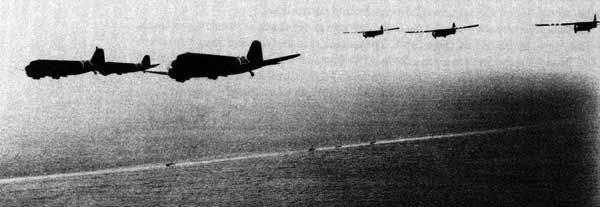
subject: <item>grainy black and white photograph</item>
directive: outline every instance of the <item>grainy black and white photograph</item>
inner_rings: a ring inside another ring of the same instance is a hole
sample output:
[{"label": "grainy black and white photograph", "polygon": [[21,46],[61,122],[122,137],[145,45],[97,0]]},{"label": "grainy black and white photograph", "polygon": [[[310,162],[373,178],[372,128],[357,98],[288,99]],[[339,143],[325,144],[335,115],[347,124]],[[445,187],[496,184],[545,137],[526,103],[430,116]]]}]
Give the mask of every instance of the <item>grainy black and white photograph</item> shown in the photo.
[{"label": "grainy black and white photograph", "polygon": [[600,206],[600,140],[598,136],[600,76],[600,1],[582,0],[519,1],[447,0],[280,1],[274,0],[233,1],[227,0],[35,0],[27,1],[7,0],[0,3],[0,206]]}]

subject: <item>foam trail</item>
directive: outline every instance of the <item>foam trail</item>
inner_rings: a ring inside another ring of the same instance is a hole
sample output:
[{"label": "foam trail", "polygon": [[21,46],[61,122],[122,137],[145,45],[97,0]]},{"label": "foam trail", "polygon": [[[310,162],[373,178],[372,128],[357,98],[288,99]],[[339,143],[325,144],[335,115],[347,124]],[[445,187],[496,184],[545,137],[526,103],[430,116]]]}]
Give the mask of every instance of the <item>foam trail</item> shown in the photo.
[{"label": "foam trail", "polygon": [[[353,148],[374,145],[378,145],[396,143],[418,141],[448,138],[454,138],[474,135],[491,134],[524,129],[533,127],[535,126],[519,126],[517,127],[467,132],[448,134],[417,137],[400,137],[393,139],[378,141],[374,143],[360,143],[337,146],[331,146],[316,148],[313,150],[318,151],[324,151],[335,150],[341,148]],[[39,180],[52,179],[71,177],[86,176],[118,173],[139,171],[157,169],[166,169],[165,164],[159,163],[161,164],[153,164],[107,169],[94,171],[82,172],[66,173],[47,175],[0,179],[0,184]],[[209,160],[193,161],[175,163],[170,167],[181,167],[212,164],[215,163],[234,161],[263,158],[284,156],[308,151],[306,150],[298,150],[294,151],[290,151],[255,154],[241,156],[213,159]]]}]

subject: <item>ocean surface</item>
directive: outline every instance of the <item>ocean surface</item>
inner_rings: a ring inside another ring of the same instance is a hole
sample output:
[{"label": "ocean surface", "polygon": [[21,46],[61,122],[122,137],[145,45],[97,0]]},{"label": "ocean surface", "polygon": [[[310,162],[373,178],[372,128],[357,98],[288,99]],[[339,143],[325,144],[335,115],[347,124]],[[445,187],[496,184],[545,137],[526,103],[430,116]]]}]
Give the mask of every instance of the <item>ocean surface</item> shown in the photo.
[{"label": "ocean surface", "polygon": [[5,206],[268,206],[441,206],[445,205],[589,206],[598,206],[599,143],[597,135],[597,96],[593,84],[557,75],[530,77],[499,76],[480,80],[469,79],[461,82],[410,92],[395,93],[385,90],[375,98],[347,97],[351,104],[321,106],[308,115],[284,111],[286,121],[278,121],[278,117],[259,115],[259,119],[273,119],[263,124],[249,124],[235,121],[212,128],[197,120],[185,118],[173,125],[163,123],[154,128],[136,123],[125,124],[90,135],[76,137],[71,131],[67,137],[38,137],[14,136],[22,142],[19,156],[0,158],[0,205]]},{"label": "ocean surface", "polygon": [[438,206],[442,205],[517,206],[597,206],[600,202],[598,191],[598,141],[592,126],[574,120],[568,122],[550,123],[516,129],[391,143],[373,144],[350,147],[334,147],[321,150],[276,154],[260,157],[181,165],[90,175],[78,175],[63,177],[22,180],[0,184],[2,206],[256,206],[390,206]]}]

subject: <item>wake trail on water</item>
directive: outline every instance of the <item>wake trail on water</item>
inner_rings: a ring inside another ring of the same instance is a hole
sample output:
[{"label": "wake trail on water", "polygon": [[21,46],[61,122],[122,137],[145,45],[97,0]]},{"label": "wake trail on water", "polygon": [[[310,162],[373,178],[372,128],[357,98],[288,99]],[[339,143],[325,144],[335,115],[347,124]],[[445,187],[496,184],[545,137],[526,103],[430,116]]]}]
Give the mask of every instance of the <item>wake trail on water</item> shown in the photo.
[{"label": "wake trail on water", "polygon": [[193,161],[186,161],[171,163],[166,166],[162,163],[122,167],[83,172],[63,173],[47,175],[20,177],[0,179],[0,184],[6,184],[20,182],[51,179],[86,176],[109,174],[140,171],[158,169],[167,169],[175,167],[185,167],[225,162],[263,158],[277,157],[301,153],[308,153],[311,151],[328,151],[346,148],[352,148],[363,147],[373,145],[382,145],[387,144],[409,142],[430,140],[452,138],[456,138],[475,135],[492,134],[525,129],[535,127],[533,126],[518,126],[514,127],[485,130],[457,133],[416,137],[399,137],[391,139],[376,141],[343,145],[312,148],[309,150],[299,150],[276,152],[263,153],[221,158],[207,160]]}]

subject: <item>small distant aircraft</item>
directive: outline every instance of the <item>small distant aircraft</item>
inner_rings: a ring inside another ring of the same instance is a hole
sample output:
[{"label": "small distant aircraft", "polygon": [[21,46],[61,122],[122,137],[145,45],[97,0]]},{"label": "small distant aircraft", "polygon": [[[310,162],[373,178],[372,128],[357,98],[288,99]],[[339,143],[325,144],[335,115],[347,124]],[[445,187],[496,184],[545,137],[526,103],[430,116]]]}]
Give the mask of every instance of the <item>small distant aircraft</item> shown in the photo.
[{"label": "small distant aircraft", "polygon": [[535,26],[565,26],[574,25],[574,32],[576,33],[579,31],[586,31],[590,32],[591,29],[596,28],[599,22],[597,20],[596,15],[594,15],[593,21],[587,22],[581,22],[565,23],[545,24],[535,24]]},{"label": "small distant aircraft", "polygon": [[368,38],[370,37],[374,38],[376,36],[381,35],[385,32],[384,31],[398,30],[399,28],[400,27],[384,29],[383,26],[384,25],[381,25],[379,30],[364,31],[352,32],[343,32],[344,34],[357,33],[361,33],[364,38]]},{"label": "small distant aircraft", "polygon": [[50,76],[54,79],[58,79],[61,77],[65,77],[69,75],[76,75],[91,72],[97,73],[96,72],[101,65],[104,64],[104,54],[103,49],[95,47],[96,49],[91,59],[91,60],[76,61],[62,60],[36,60],[32,61],[29,65],[25,67],[26,74],[30,77],[34,79],[39,79],[46,76]]},{"label": "small distant aircraft", "polygon": [[166,75],[179,82],[183,82],[195,77],[206,77],[215,80],[220,76],[227,77],[228,75],[239,74],[249,72],[251,76],[254,76],[253,70],[255,70],[265,66],[278,64],[283,61],[298,57],[301,54],[297,54],[265,60],[263,58],[261,43],[255,39],[252,43],[246,57],[222,56],[218,55],[194,53],[185,53],[177,56],[177,58],[171,63],[171,67],[168,72],[150,71],[145,71],[143,72]]},{"label": "small distant aircraft", "polygon": [[128,63],[110,62],[106,62],[98,68],[98,72],[103,75],[116,74],[120,75],[124,73],[128,73],[135,72],[144,71],[151,68],[158,66],[160,64],[151,64],[149,55],[145,55],[140,63],[135,64],[133,63]]},{"label": "small distant aircraft", "polygon": [[457,29],[463,29],[476,27],[480,26],[478,24],[474,25],[465,26],[461,27],[456,27],[455,23],[452,23],[452,27],[451,28],[443,29],[426,30],[422,31],[408,31],[405,33],[426,33],[431,32],[434,39],[438,37],[442,37],[446,38],[446,36],[453,35],[455,34]]}]

